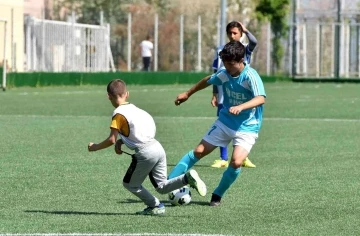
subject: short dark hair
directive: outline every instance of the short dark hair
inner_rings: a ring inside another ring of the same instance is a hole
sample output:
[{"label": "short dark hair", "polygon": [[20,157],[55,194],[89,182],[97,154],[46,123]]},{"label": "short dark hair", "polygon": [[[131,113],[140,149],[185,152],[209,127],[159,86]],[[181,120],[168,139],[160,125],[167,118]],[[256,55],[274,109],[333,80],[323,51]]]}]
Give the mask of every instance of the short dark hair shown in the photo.
[{"label": "short dark hair", "polygon": [[219,54],[219,55],[223,62],[224,61],[234,61],[239,62],[244,58],[245,52],[245,47],[241,42],[237,41],[233,41],[228,43],[227,43]]},{"label": "short dark hair", "polygon": [[231,21],[233,22],[228,23],[226,27],[226,33],[228,34],[231,29],[234,28],[238,28],[241,34],[241,36],[243,31],[240,23],[236,21]]},{"label": "short dark hair", "polygon": [[127,91],[125,82],[123,80],[119,79],[115,79],[111,81],[110,81],[107,86],[107,92],[110,96],[115,97],[120,96],[120,97],[124,95]]}]

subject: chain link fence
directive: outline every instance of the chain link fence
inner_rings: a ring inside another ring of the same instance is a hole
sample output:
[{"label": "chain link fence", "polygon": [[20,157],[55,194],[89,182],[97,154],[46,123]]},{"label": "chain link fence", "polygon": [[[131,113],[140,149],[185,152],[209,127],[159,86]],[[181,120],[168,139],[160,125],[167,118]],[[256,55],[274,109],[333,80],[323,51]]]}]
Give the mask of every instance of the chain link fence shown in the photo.
[{"label": "chain link fence", "polygon": [[80,72],[85,72],[108,71],[114,68],[112,61],[112,55],[110,49],[110,33],[108,25],[104,26],[81,24],[57,21],[38,19],[29,17],[25,20],[26,70],[29,71],[57,72],[69,72],[73,71]]}]

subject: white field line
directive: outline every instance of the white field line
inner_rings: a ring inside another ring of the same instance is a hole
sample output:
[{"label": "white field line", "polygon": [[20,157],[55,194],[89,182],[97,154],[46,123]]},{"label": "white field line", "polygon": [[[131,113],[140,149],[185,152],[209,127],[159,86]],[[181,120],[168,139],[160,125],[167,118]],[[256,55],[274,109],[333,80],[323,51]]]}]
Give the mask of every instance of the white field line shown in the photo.
[{"label": "white field line", "polygon": [[[360,122],[360,119],[349,119],[327,118],[294,118],[278,117],[266,118],[266,117],[262,120],[269,121],[302,121],[307,122],[311,121],[328,122]],[[78,115],[4,115],[0,114],[0,118],[12,118],[10,117],[19,118],[106,118],[104,117],[109,118],[109,116],[103,116],[105,115],[97,116],[89,116],[85,115],[85,116],[81,115],[77,116]],[[215,122],[216,117],[209,116],[198,117],[172,116],[154,116],[153,118],[156,120],[164,120],[162,119],[171,120],[185,120],[183,121],[190,120],[214,120]]]},{"label": "white field line", "polygon": [[91,234],[93,233],[73,233],[69,234],[51,233],[46,233],[40,234],[42,233],[26,234],[12,234],[8,233],[10,234],[0,234],[0,236],[224,236],[226,235],[216,234],[177,234],[169,233],[167,234],[151,233],[105,233],[101,234],[97,233]]}]

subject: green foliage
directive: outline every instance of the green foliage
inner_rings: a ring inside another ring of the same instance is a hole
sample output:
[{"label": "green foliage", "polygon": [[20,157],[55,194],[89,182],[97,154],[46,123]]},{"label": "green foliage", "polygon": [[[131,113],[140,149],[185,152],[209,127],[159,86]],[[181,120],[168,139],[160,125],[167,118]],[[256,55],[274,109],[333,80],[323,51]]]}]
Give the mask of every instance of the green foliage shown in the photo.
[{"label": "green foliage", "polygon": [[167,9],[168,11],[170,7],[170,1],[166,0],[145,0],[146,3],[152,6],[156,9],[158,13],[162,14],[166,13]]},{"label": "green foliage", "polygon": [[272,49],[273,73],[277,69],[279,69],[281,65],[281,61],[284,55],[284,50],[281,43],[282,38],[286,37],[288,32],[289,27],[287,23],[287,17],[289,13],[289,4],[290,4],[289,0],[259,0],[258,6],[256,7],[257,17],[260,21],[268,20],[271,24],[271,28],[273,35],[272,41],[273,51]]},{"label": "green foliage", "polygon": [[100,12],[103,11],[104,15],[104,20],[107,22],[112,23],[124,20],[124,10],[122,5],[128,1],[120,0],[79,0],[75,1],[71,0],[64,0],[63,4],[69,9],[75,11],[77,18],[78,23],[95,24],[100,24]]}]

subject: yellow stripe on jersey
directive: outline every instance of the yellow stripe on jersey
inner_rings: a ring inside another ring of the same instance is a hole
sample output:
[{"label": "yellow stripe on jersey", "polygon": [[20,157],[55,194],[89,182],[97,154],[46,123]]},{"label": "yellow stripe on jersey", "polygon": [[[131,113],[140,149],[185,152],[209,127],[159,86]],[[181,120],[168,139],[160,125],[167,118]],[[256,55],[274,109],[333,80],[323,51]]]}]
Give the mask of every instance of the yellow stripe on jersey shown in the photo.
[{"label": "yellow stripe on jersey", "polygon": [[117,115],[113,116],[112,121],[110,127],[111,128],[117,129],[122,136],[128,137],[130,133],[130,130],[129,125],[127,120],[124,115],[119,114],[115,114]]}]

